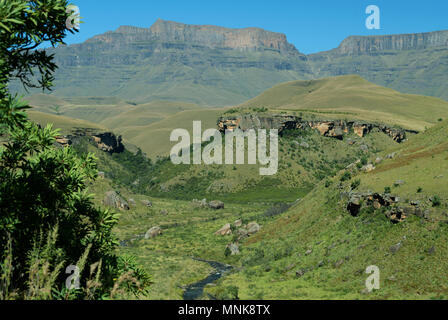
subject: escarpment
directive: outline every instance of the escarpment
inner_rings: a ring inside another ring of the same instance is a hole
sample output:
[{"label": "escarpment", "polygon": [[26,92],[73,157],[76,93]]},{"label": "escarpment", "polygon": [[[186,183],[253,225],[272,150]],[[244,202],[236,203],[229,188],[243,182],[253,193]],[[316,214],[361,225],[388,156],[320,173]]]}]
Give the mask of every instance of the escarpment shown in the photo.
[{"label": "escarpment", "polygon": [[111,154],[116,153],[122,153],[125,149],[124,145],[123,145],[121,136],[117,136],[111,132],[98,132],[92,129],[88,128],[75,128],[71,134],[56,137],[56,145],[63,147],[79,143],[82,139],[87,137],[97,148],[103,151]]},{"label": "escarpment", "polygon": [[251,129],[278,129],[280,134],[283,130],[293,129],[300,130],[315,129],[323,136],[341,139],[347,134],[352,133],[362,137],[376,129],[386,134],[395,141],[399,143],[406,140],[406,133],[419,133],[416,131],[393,127],[383,124],[351,120],[306,120],[300,117],[289,115],[262,115],[246,114],[248,115],[228,116],[223,116],[219,118],[217,123],[219,131],[224,132],[227,130],[232,131],[239,129],[243,131]]}]

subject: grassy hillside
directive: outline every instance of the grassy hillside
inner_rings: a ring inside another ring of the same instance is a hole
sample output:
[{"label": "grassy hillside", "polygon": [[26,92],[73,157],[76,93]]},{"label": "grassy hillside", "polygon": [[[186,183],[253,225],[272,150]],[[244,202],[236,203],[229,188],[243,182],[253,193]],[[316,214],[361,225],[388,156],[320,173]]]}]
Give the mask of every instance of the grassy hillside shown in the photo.
[{"label": "grassy hillside", "polygon": [[[269,221],[261,232],[245,241],[239,263],[241,270],[224,279],[217,288],[208,289],[212,293],[232,285],[238,286],[241,299],[448,299],[448,287],[445,280],[448,270],[448,265],[445,258],[448,253],[447,221],[448,195],[447,185],[448,153],[447,136],[448,120],[424,132],[412,138],[404,144],[381,153],[382,158],[390,152],[396,152],[395,158],[383,160],[371,173],[354,172],[351,179],[342,182],[342,172],[328,183],[321,183],[298,204],[287,212]],[[387,186],[392,194],[400,197],[397,206],[409,206],[411,202],[426,211],[424,217],[410,215],[402,222],[394,224],[385,216],[385,208],[375,210],[365,207],[356,218],[347,211],[347,198],[343,193],[372,191],[382,193]],[[365,270],[371,264],[380,268],[380,289],[367,294],[364,283],[367,277]],[[353,182],[359,179],[353,191]]]},{"label": "grassy hillside", "polygon": [[440,118],[444,119],[448,118],[448,103],[442,99],[415,95],[403,94],[394,90],[376,85],[356,75],[350,75],[305,81],[294,81],[280,84],[264,92],[257,97],[241,105],[242,108],[268,108],[277,111],[310,111],[323,116],[379,121],[386,123],[396,124],[410,129],[421,130],[436,123]]}]

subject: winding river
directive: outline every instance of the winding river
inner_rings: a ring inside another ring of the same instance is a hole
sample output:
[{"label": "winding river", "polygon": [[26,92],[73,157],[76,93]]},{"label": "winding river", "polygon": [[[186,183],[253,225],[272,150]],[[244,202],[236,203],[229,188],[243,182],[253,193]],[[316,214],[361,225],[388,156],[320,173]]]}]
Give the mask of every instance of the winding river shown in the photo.
[{"label": "winding river", "polygon": [[224,264],[214,261],[209,261],[201,259],[193,258],[195,260],[208,263],[215,270],[211,274],[202,280],[187,286],[184,292],[183,297],[184,300],[194,300],[199,298],[202,296],[204,287],[208,284],[212,283],[221,278],[225,274],[229,272],[232,268],[232,266]]}]

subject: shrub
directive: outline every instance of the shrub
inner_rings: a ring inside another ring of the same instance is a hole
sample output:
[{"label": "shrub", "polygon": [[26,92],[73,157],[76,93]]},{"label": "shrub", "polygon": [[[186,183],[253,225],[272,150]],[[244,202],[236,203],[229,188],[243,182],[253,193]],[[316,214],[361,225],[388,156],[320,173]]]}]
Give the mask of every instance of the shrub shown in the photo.
[{"label": "shrub", "polygon": [[441,198],[440,200],[439,196],[435,195],[432,198],[432,206],[435,207],[440,206],[441,204]]},{"label": "shrub", "polygon": [[384,193],[386,194],[390,194],[391,192],[391,188],[388,186],[384,188]]},{"label": "shrub", "polygon": [[351,179],[351,175],[350,172],[346,171],[347,172],[343,172],[345,173],[341,176],[340,181],[343,182]]},{"label": "shrub", "polygon": [[351,189],[353,190],[357,188],[358,188],[361,183],[361,180],[359,179],[357,179],[353,181],[351,185]]}]

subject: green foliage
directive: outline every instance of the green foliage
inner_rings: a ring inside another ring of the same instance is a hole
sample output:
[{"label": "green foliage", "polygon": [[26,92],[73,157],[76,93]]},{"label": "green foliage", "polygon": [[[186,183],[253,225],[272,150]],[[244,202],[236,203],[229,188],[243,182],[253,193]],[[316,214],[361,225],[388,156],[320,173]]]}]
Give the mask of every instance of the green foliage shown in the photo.
[{"label": "green foliage", "polygon": [[439,196],[438,195],[434,195],[432,198],[432,205],[433,207],[437,207],[441,205],[441,200]]},{"label": "green foliage", "polygon": [[391,192],[391,188],[388,186],[387,185],[384,189],[384,193],[386,194],[390,194]]},{"label": "green foliage", "polygon": [[[53,46],[62,43],[67,31],[66,22],[68,16],[66,12],[67,2],[63,0],[44,0],[34,1],[12,0],[0,0],[0,133],[6,137],[6,143],[0,147],[0,249],[1,266],[3,270],[1,296],[9,299],[13,291],[15,297],[26,299],[49,299],[62,296],[81,298],[98,298],[107,293],[114,285],[114,280],[123,270],[114,251],[118,244],[111,231],[118,221],[118,214],[96,208],[86,191],[87,185],[97,177],[96,159],[91,153],[81,157],[71,148],[54,148],[55,137],[60,133],[49,125],[43,128],[28,120],[26,112],[29,107],[22,101],[8,92],[7,83],[12,78],[17,78],[27,87],[50,89],[56,67],[52,56],[45,51],[33,50],[48,40]],[[77,294],[64,292],[66,275],[60,271],[71,264],[79,267],[82,290]],[[129,268],[144,288],[149,285],[145,273],[133,265]],[[33,82],[36,69],[41,77],[37,84]]]},{"label": "green foliage", "polygon": [[361,183],[361,180],[359,179],[354,180],[351,184],[351,189],[353,190],[357,188],[358,188]]},{"label": "green foliage", "polygon": [[342,182],[347,181],[351,179],[351,175],[350,172],[346,171],[345,171],[341,177],[340,180]]}]

